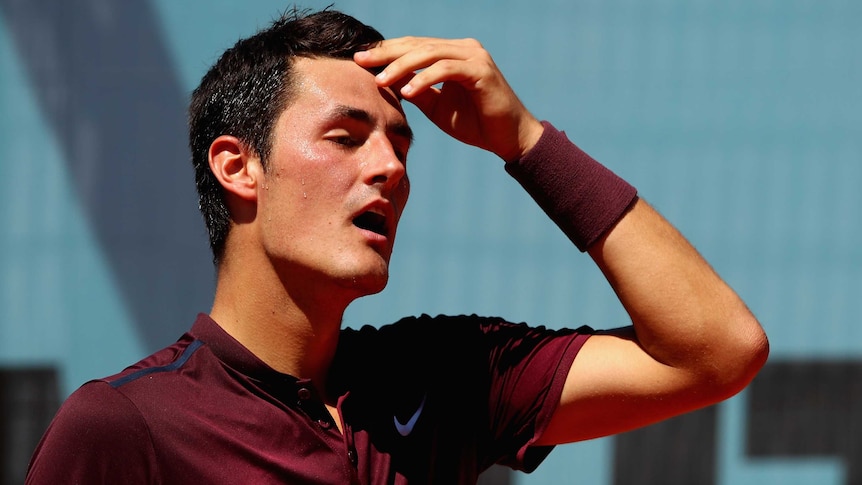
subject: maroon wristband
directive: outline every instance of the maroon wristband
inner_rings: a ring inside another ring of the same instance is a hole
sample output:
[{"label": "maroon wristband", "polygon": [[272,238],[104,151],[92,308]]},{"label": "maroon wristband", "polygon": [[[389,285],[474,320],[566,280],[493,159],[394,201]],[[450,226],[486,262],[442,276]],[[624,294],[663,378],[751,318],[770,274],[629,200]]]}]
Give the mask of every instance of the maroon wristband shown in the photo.
[{"label": "maroon wristband", "polygon": [[523,157],[505,165],[506,171],[519,182],[544,211],[582,252],[586,250],[618,222],[637,198],[637,192],[635,188],[573,144],[564,133],[554,128],[550,123],[543,121],[544,131],[538,143]]}]

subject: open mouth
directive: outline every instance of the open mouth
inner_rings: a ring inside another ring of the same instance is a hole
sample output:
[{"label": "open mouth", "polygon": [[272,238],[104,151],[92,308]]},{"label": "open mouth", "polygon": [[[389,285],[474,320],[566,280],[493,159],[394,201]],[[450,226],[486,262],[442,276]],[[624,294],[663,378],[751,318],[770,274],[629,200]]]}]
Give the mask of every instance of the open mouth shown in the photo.
[{"label": "open mouth", "polygon": [[370,211],[366,211],[358,216],[353,220],[353,224],[361,229],[368,230],[381,235],[386,236],[387,234],[387,229],[386,218],[384,215]]}]

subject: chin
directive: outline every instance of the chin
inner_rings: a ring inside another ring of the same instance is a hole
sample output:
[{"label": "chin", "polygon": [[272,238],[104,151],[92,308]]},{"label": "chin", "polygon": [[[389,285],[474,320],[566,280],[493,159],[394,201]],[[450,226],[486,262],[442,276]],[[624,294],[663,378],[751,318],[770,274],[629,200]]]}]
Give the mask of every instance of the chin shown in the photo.
[{"label": "chin", "polygon": [[382,291],[387,286],[388,280],[388,274],[382,278],[378,278],[367,286],[367,294],[369,295],[378,293]]},{"label": "chin", "polygon": [[388,271],[381,273],[366,274],[342,279],[342,286],[350,289],[356,292],[358,297],[375,294],[381,292],[386,286],[388,282]]}]

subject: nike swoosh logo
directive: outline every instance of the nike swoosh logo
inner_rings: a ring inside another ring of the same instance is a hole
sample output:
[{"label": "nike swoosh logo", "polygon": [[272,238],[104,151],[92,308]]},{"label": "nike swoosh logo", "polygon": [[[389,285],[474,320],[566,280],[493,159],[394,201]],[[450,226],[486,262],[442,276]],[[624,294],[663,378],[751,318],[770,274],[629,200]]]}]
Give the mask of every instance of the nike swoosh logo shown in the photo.
[{"label": "nike swoosh logo", "polygon": [[424,408],[427,396],[425,393],[418,407],[406,423],[401,423],[397,416],[393,416],[394,424],[396,429],[401,436],[406,437],[412,432],[415,425]]}]

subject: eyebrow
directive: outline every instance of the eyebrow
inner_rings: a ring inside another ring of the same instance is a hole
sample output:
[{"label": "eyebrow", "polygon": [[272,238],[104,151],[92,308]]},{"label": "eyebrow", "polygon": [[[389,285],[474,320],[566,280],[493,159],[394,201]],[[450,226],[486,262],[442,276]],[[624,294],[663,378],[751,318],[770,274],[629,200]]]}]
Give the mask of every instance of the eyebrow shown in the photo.
[{"label": "eyebrow", "polygon": [[[337,105],[332,113],[332,118],[336,119],[341,118],[346,118],[358,121],[368,125],[377,125],[377,118],[367,111],[359,108],[345,105]],[[409,125],[405,122],[395,122],[386,126],[386,130],[398,136],[407,139],[412,146],[414,138],[414,134]]]}]

